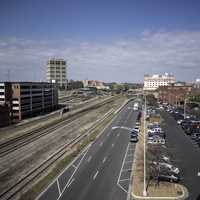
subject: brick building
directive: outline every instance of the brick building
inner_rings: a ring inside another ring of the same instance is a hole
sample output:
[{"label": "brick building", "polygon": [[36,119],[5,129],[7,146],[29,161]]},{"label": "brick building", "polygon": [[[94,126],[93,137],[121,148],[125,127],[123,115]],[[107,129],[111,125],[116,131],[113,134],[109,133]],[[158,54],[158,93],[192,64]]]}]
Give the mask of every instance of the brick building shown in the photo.
[{"label": "brick building", "polygon": [[38,82],[5,82],[0,84],[1,91],[0,96],[0,104],[2,105],[6,105],[9,109],[9,115],[12,122],[16,122],[29,117],[35,116],[41,114],[45,112],[51,111],[57,108],[58,104],[58,94],[56,85],[52,83]]},{"label": "brick building", "polygon": [[172,104],[176,105],[179,104],[183,104],[184,101],[186,97],[190,94],[192,90],[192,86],[188,85],[179,85],[171,84],[173,85],[165,86],[160,86],[157,90],[158,94],[158,98],[160,102]]}]

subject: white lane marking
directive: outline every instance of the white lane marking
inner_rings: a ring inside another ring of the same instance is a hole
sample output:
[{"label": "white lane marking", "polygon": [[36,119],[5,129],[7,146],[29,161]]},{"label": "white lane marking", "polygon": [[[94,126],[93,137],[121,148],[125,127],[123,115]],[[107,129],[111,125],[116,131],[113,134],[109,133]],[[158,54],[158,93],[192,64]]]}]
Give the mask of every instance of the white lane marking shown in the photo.
[{"label": "white lane marking", "polygon": [[95,180],[99,172],[98,170],[93,177],[93,180]]},{"label": "white lane marking", "polygon": [[73,167],[76,169],[77,168],[73,163],[72,166]]},{"label": "white lane marking", "polygon": [[113,142],[111,146],[114,147],[114,143]]},{"label": "white lane marking", "polygon": [[102,162],[103,163],[107,160],[107,156],[106,158],[105,156]]},{"label": "white lane marking", "polygon": [[91,161],[92,157],[93,156],[88,156],[90,157],[86,160],[89,162]]},{"label": "white lane marking", "polygon": [[130,178],[126,179],[121,179],[120,182],[126,181],[130,181]]},{"label": "white lane marking", "polygon": [[57,178],[57,182],[56,180],[58,189],[59,195],[60,196],[61,195],[60,184],[59,185],[59,180]]},{"label": "white lane marking", "polygon": [[63,188],[63,192],[65,189],[71,181],[71,180],[76,172],[81,163],[85,157],[88,151],[89,151],[89,147],[81,159],[79,163],[74,171],[68,181],[64,189]]},{"label": "white lane marking", "polygon": [[129,191],[127,191],[119,184],[121,175],[124,165],[126,157],[129,147],[129,143],[128,143],[124,157],[120,171],[117,182],[117,184],[121,189],[127,193]]},{"label": "white lane marking", "polygon": [[120,135],[120,133],[118,133],[117,136],[118,138]]},{"label": "white lane marking", "polygon": [[72,183],[75,179],[70,180],[72,181],[67,185],[67,188],[69,188]]},{"label": "white lane marking", "polygon": [[119,128],[119,126],[114,126],[113,128],[112,126],[112,130]]}]

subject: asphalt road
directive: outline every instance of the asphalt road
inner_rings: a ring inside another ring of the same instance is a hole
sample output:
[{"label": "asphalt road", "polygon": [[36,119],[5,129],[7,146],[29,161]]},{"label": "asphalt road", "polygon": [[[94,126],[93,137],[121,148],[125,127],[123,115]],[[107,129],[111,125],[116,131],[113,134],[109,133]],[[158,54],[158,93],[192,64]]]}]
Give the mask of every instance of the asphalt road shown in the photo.
[{"label": "asphalt road", "polygon": [[134,126],[138,112],[133,111],[133,102],[131,102],[124,107],[113,121],[103,132],[100,137],[81,154],[48,188],[48,189],[41,194],[38,198],[40,200],[92,200],[113,200],[111,199],[120,200],[126,200],[128,191],[135,147],[135,144],[129,142],[130,132],[125,127],[131,128]]},{"label": "asphalt road", "polygon": [[181,170],[181,174],[183,179],[181,180],[181,184],[185,185],[189,191],[189,195],[188,200],[198,200],[200,196],[200,176],[197,175],[200,171],[200,148],[192,141],[190,137],[186,135],[180,126],[178,126],[176,122],[172,116],[165,112],[161,113],[164,118],[167,137],[167,145],[169,149],[170,152],[172,152],[177,163],[177,165]]}]

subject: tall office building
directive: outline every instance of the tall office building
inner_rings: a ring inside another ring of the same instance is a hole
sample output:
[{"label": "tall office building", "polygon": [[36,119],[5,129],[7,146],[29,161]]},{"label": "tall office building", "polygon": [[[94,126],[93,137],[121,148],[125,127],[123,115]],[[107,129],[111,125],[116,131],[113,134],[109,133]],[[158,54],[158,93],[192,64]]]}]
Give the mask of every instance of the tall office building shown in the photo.
[{"label": "tall office building", "polygon": [[47,81],[50,82],[56,82],[59,88],[63,89],[67,88],[67,65],[65,60],[61,59],[50,59],[47,63]]}]

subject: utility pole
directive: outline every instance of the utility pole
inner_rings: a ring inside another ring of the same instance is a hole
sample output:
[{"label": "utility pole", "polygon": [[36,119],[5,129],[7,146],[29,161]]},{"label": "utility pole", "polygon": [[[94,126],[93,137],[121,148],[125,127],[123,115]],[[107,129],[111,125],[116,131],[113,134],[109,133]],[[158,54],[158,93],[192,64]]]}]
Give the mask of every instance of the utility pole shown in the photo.
[{"label": "utility pole", "polygon": [[145,97],[144,101],[145,99],[144,106],[144,115],[143,113],[144,120],[144,124],[143,133],[144,135],[143,134],[144,139],[143,137],[144,143],[144,181],[143,196],[147,197],[145,196],[147,196],[146,185],[146,96],[144,93],[144,99]]}]

